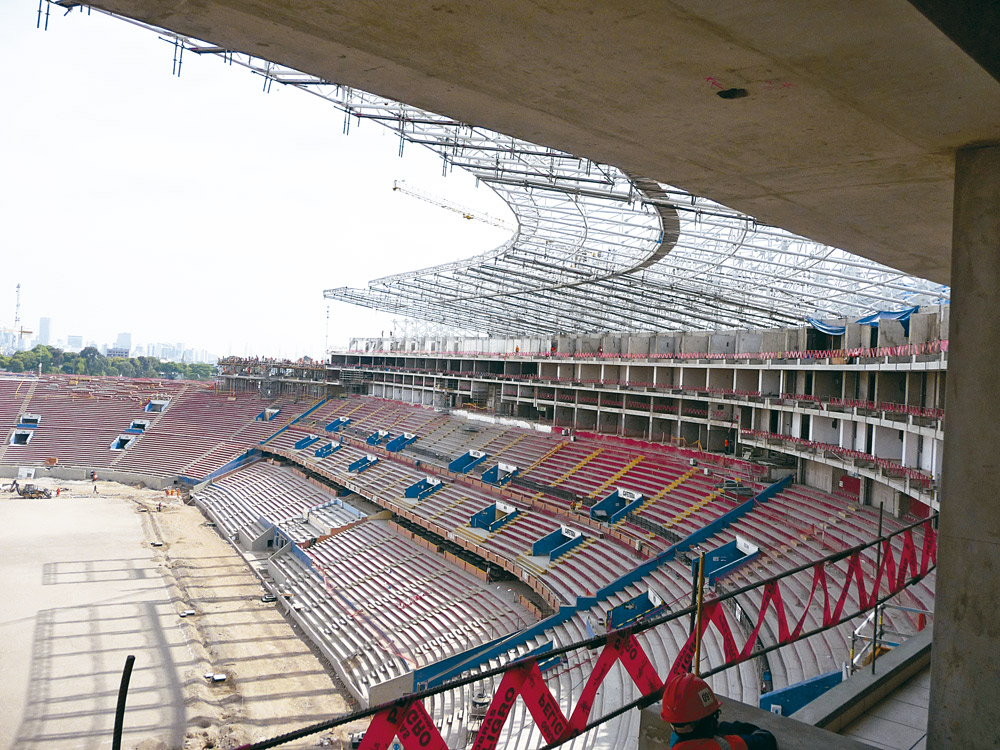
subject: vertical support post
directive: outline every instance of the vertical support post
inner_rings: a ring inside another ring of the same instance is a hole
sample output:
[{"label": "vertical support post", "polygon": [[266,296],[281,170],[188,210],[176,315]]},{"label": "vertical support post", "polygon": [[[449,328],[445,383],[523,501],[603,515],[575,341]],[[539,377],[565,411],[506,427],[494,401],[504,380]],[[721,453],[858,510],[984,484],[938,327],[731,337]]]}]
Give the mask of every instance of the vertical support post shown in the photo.
[{"label": "vertical support post", "polygon": [[696,598],[695,652],[693,667],[693,673],[697,675],[700,671],[701,630],[704,580],[704,571],[705,553],[701,552],[699,559]]},{"label": "vertical support post", "polygon": [[695,633],[698,622],[697,618],[699,606],[699,588],[697,582],[697,577],[692,583],[691,603],[690,605],[693,609],[693,610],[690,616],[689,631],[691,635]]},{"label": "vertical support post", "polygon": [[878,653],[879,641],[879,610],[878,601],[881,589],[881,581],[879,577],[879,572],[881,568],[882,554],[882,543],[884,512],[884,502],[880,502],[879,509],[878,534],[877,535],[879,540],[876,547],[876,566],[874,578],[876,583],[873,595],[875,602],[874,615],[872,623],[873,631],[871,672],[873,676],[876,674],[876,661]]},{"label": "vertical support post", "polygon": [[1000,511],[995,491],[1000,484],[1000,466],[996,434],[1000,419],[1000,354],[1000,325],[996,325],[997,301],[1000,297],[1000,146],[960,149],[956,156],[948,373],[945,386],[948,420],[944,452],[943,481],[938,545],[936,597],[927,749],[995,746],[1000,722],[1000,674],[996,656],[1000,637],[996,607],[1000,594]]}]

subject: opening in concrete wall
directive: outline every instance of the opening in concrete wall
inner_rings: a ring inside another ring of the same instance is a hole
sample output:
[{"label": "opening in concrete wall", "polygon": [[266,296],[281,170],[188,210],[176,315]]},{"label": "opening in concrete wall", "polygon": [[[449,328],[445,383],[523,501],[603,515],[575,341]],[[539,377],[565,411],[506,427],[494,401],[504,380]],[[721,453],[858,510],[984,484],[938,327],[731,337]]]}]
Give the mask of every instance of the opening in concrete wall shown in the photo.
[{"label": "opening in concrete wall", "polygon": [[111,450],[119,451],[127,449],[136,436],[132,435],[119,435],[113,442],[111,445]]},{"label": "opening in concrete wall", "polygon": [[19,445],[28,445],[33,437],[33,431],[29,430],[15,430],[10,439],[10,445],[18,446]]},{"label": "opening in concrete wall", "polygon": [[169,399],[151,399],[147,405],[145,411],[157,413],[167,410],[166,409],[169,404]]}]

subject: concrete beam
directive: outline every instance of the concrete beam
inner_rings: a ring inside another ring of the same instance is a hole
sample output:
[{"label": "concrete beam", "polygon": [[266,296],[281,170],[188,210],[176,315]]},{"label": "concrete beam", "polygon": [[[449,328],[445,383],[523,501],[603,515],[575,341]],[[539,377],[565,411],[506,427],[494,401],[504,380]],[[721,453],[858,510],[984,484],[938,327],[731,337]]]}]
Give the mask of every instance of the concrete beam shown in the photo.
[{"label": "concrete beam", "polygon": [[834,732],[839,732],[927,667],[931,660],[932,629],[927,629],[876,660],[876,671],[873,675],[870,666],[856,673],[849,679],[836,686],[792,715],[795,720]]}]

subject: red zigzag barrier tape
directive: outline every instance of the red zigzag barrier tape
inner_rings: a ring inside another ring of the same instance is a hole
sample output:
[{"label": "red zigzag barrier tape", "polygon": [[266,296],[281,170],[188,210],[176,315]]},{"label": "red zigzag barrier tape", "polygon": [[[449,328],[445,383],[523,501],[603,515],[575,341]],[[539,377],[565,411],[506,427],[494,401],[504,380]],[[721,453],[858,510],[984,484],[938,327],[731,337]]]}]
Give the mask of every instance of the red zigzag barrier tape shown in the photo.
[{"label": "red zigzag barrier tape", "polygon": [[[778,579],[765,583],[756,625],[742,649],[738,648],[721,600],[713,600],[703,605],[700,637],[712,624],[721,638],[726,661],[721,667],[733,666],[750,658],[769,609],[773,604],[778,627],[778,644],[789,644],[801,638],[808,611],[820,590],[823,597],[823,627],[833,627],[841,620],[853,583],[860,611],[874,607],[882,597],[900,592],[908,584],[908,578],[925,575],[936,562],[936,533],[929,520],[926,524],[919,562],[911,528],[903,531],[903,543],[898,567],[890,538],[882,541],[882,560],[873,582],[863,566],[862,549],[850,553],[843,588],[835,601],[830,591],[825,560],[814,565],[811,589],[798,621],[790,627]],[[556,743],[576,737],[586,726],[598,688],[616,661],[620,661],[643,695],[650,695],[664,686],[655,669],[630,629],[623,629],[610,635],[570,717],[566,718],[544,681],[536,660],[518,662],[505,672],[474,742],[473,750],[493,750],[497,748],[503,727],[518,697],[522,698],[547,743]],[[406,750],[447,750],[447,745],[421,702],[414,700],[384,710],[375,715],[361,743],[361,750],[388,750],[397,736]],[[695,649],[696,636],[693,631],[670,668],[669,676],[690,672]]]}]

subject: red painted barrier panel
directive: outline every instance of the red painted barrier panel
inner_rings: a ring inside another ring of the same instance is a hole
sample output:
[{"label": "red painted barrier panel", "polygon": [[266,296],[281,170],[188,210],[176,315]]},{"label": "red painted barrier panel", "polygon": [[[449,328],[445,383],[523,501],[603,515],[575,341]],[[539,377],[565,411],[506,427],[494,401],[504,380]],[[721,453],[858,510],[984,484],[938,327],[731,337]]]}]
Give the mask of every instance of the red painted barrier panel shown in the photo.
[{"label": "red painted barrier panel", "polygon": [[[713,669],[713,673],[753,658],[759,634],[772,607],[777,625],[777,645],[786,645],[812,634],[803,632],[809,609],[821,599],[823,629],[834,627],[904,589],[912,581],[924,577],[936,563],[937,535],[930,518],[924,522],[919,559],[912,526],[902,531],[903,539],[898,564],[890,536],[850,551],[845,558],[848,566],[840,593],[833,591],[826,575],[830,558],[812,564],[812,584],[797,619],[791,619],[785,604],[781,584],[795,570],[703,604],[700,632],[692,632],[671,666],[668,677],[691,671],[697,640],[714,627],[722,641],[725,663]],[[547,744],[574,738],[586,728],[597,690],[616,662],[620,661],[643,696],[650,696],[661,689],[664,684],[630,628],[610,633],[569,719],[563,713],[548,688],[534,658],[516,662],[507,668],[474,741],[473,750],[495,750],[505,723],[520,695]],[[415,700],[386,708],[376,714],[362,742],[361,750],[387,750],[397,735],[406,750],[442,749],[447,746],[420,702]],[[758,587],[763,591],[755,626],[740,648],[723,604],[724,599]],[[874,577],[863,563],[863,552],[881,544],[881,564]],[[856,610],[844,616],[853,589]]]}]

